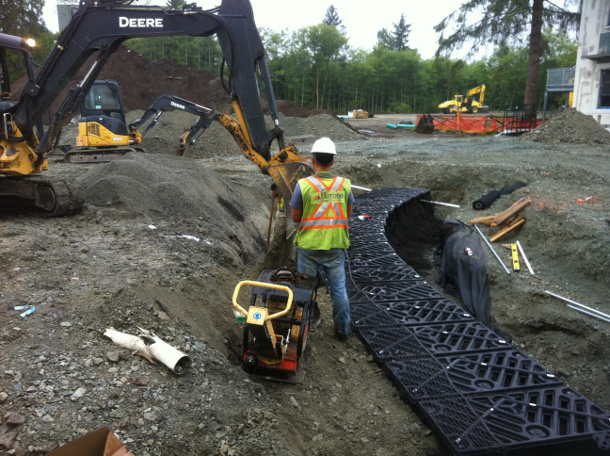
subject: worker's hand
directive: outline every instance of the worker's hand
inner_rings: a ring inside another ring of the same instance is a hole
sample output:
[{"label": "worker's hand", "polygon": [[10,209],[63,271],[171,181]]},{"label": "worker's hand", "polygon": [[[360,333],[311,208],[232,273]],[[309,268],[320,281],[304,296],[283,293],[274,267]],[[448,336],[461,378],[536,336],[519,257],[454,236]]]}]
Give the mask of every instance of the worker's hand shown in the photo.
[{"label": "worker's hand", "polygon": [[11,93],[7,91],[5,91],[0,94],[0,98],[9,98],[11,97]]}]

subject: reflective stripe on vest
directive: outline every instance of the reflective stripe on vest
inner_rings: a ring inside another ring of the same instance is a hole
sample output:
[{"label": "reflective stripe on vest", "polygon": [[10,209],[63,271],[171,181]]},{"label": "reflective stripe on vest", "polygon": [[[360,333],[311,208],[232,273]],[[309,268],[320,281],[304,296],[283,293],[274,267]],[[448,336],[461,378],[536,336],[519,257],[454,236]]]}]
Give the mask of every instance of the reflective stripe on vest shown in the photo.
[{"label": "reflective stripe on vest", "polygon": [[[333,228],[348,228],[347,215],[344,211],[339,202],[321,202],[315,209],[311,216],[302,219],[298,230]],[[319,177],[314,174],[304,179],[304,181],[311,185],[319,194],[333,192],[341,192],[345,181],[344,177],[335,176],[331,184],[327,186]]]}]

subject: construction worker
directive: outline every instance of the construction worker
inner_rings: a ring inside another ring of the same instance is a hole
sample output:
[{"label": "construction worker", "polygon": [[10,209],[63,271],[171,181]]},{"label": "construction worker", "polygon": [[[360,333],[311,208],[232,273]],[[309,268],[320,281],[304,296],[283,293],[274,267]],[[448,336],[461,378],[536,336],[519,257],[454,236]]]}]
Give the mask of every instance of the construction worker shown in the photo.
[{"label": "construction worker", "polygon": [[335,144],[327,136],[317,140],[312,147],[312,162],[315,174],[299,180],[290,203],[292,210],[292,220],[299,224],[294,243],[298,246],[297,259],[297,272],[311,276],[317,276],[319,267],[323,268],[330,291],[333,304],[333,316],[335,333],[338,339],[343,341],[347,339],[350,333],[350,311],[345,282],[346,280],[345,271],[346,249],[350,246],[348,220],[351,213],[354,200],[349,179],[331,174],[331,170],[336,154]]}]

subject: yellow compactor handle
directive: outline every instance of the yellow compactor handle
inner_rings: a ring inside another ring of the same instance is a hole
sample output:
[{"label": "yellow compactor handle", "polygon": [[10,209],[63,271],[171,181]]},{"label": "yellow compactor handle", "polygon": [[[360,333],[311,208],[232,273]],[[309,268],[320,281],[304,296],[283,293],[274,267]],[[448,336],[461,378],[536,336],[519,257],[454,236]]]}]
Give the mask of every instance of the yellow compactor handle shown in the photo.
[{"label": "yellow compactor handle", "polygon": [[241,281],[235,288],[232,300],[234,307],[241,313],[245,316],[249,315],[247,310],[246,310],[237,303],[237,298],[240,290],[243,285],[249,285],[281,290],[288,292],[288,300],[285,309],[277,313],[273,314],[267,316],[265,320],[266,321],[281,317],[287,314],[291,310],[293,299],[293,293],[291,289],[287,286],[261,282],[253,281]]}]

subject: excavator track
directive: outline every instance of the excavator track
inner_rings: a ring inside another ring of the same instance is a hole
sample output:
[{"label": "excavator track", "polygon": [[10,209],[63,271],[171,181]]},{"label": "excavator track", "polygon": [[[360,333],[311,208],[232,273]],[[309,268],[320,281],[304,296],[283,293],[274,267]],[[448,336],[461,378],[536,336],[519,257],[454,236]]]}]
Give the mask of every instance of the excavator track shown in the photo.
[{"label": "excavator track", "polygon": [[0,211],[18,213],[33,213],[47,217],[59,217],[74,214],[80,211],[84,205],[84,198],[79,187],[62,180],[55,180],[37,177],[5,177],[0,179]]},{"label": "excavator track", "polygon": [[125,155],[131,152],[144,152],[144,149],[136,147],[97,148],[93,147],[88,148],[82,148],[72,149],[66,152],[64,156],[64,161],[68,163],[82,164],[83,163],[100,163],[112,161]]}]

